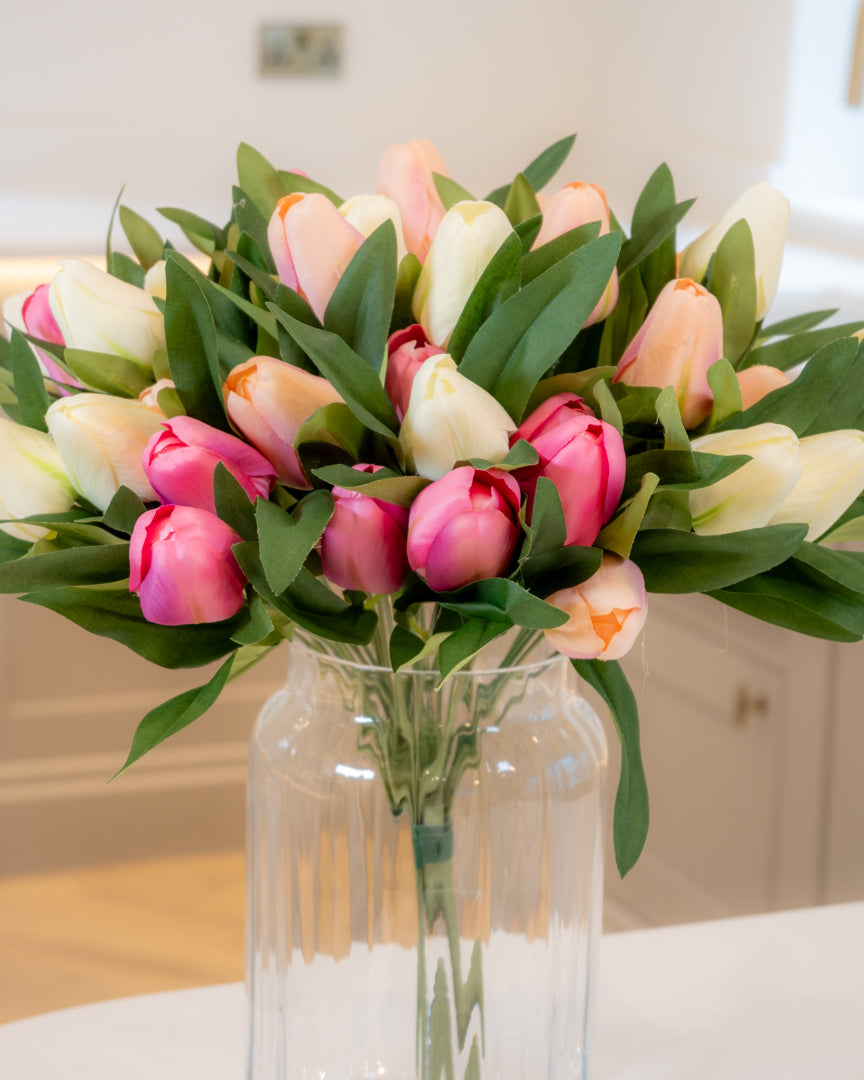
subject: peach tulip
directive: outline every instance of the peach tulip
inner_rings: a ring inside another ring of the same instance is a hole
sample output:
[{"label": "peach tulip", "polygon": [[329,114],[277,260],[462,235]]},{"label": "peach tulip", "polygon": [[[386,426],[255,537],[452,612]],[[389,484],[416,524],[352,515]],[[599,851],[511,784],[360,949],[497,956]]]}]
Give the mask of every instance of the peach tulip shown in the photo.
[{"label": "peach tulip", "polygon": [[399,208],[407,249],[424,262],[445,211],[434,182],[433,173],[448,177],[446,166],[437,149],[429,140],[421,138],[390,146],[382,156],[378,169],[377,191],[393,200]]},{"label": "peach tulip", "polygon": [[774,390],[791,384],[788,376],[777,368],[770,365],[764,365],[756,364],[736,373],[742,398],[742,406],[745,410]]}]

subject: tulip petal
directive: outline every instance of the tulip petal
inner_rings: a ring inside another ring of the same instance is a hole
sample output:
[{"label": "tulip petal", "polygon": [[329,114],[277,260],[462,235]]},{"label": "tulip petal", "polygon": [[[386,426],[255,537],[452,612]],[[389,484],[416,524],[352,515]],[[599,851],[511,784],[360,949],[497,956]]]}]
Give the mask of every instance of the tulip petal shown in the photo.
[{"label": "tulip petal", "polygon": [[437,591],[447,591],[459,588],[474,581],[501,575],[508,567],[512,558],[518,533],[517,527],[511,519],[496,510],[487,510],[460,514],[445,524],[429,547],[425,567],[425,577],[430,587]]}]

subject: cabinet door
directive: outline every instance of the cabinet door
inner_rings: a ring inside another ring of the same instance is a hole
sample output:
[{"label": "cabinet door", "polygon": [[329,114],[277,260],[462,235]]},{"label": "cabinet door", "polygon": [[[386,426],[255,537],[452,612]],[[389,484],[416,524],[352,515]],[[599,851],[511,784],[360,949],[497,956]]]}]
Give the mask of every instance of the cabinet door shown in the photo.
[{"label": "cabinet door", "polygon": [[811,903],[818,899],[820,793],[822,782],[824,691],[829,646],[756,622],[703,597],[651,597],[652,609],[643,641],[623,662],[640,706],[642,740],[651,806],[651,828],[643,858],[623,883],[610,864],[607,886],[611,924],[647,925],[732,915]]}]

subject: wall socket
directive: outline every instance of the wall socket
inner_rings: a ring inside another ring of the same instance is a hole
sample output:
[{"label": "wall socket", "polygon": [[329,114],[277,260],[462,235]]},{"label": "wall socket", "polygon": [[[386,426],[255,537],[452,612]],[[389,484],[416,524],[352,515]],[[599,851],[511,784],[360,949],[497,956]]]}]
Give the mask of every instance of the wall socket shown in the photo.
[{"label": "wall socket", "polygon": [[334,76],[341,74],[343,47],[343,24],[266,23],[261,26],[259,40],[259,71],[263,76]]}]

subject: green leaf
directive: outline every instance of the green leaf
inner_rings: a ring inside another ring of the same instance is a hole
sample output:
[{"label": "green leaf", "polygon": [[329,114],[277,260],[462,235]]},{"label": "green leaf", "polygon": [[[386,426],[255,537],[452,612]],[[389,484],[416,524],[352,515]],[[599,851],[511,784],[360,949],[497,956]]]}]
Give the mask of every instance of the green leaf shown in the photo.
[{"label": "green leaf", "polygon": [[232,188],[232,216],[236,225],[247,238],[247,244],[254,244],[254,251],[263,263],[269,273],[276,273],[276,268],[268,242],[268,218],[258,208],[250,196],[240,187]]},{"label": "green leaf", "polygon": [[255,511],[252,502],[242,486],[220,460],[214,471],[214,502],[217,515],[245,540],[256,540],[258,535]]},{"label": "green leaf", "polygon": [[468,191],[452,178],[433,172],[432,177],[438,195],[446,212],[456,204],[463,201],[478,201]]},{"label": "green leaf", "polygon": [[526,285],[563,258],[599,237],[601,222],[590,222],[566,232],[539,247],[525,253],[522,265],[522,284]]},{"label": "green leaf", "polygon": [[[564,163],[569,155],[575,142],[576,135],[571,135],[557,141],[536,157],[523,171],[535,191],[541,190],[555,175]],[[509,184],[494,191],[487,196],[487,201],[491,201],[503,207],[509,189]]]},{"label": "green leaf", "polygon": [[696,199],[690,199],[667,208],[652,218],[636,231],[622,247],[618,265],[619,276],[622,276],[660,248],[667,239],[674,234],[675,229],[693,204]]},{"label": "green leaf", "polygon": [[756,341],[760,343],[775,337],[795,335],[811,329],[837,314],[839,309],[826,309],[794,316],[760,329]]},{"label": "green leaf", "polygon": [[286,185],[279,173],[262,154],[247,144],[241,143],[237,152],[238,185],[247,193],[265,220],[269,220],[279,200],[292,192]]},{"label": "green leaf", "polygon": [[619,249],[620,234],[609,234],[590,243],[561,260],[502,304],[479,329],[468,348],[460,366],[460,372],[491,392],[514,419],[518,421],[536,384],[555,362],[589,316],[607,284]]},{"label": "green leaf", "polygon": [[480,619],[471,619],[462,626],[445,637],[439,645],[438,654],[440,678],[439,686],[452,674],[466,666],[474,656],[498,637],[507,632],[511,625],[509,622],[495,621],[487,622]]},{"label": "green leaf", "polygon": [[144,267],[124,253],[113,252],[108,270],[111,275],[119,280],[139,288],[143,288],[146,274]]},{"label": "green leaf", "polygon": [[13,328],[11,333],[10,344],[11,359],[15,393],[20,412],[19,417],[21,423],[28,427],[44,432],[48,430],[45,415],[51,401],[46,389],[43,374],[33,350],[19,331]]},{"label": "green leaf", "polygon": [[316,193],[325,195],[336,207],[340,207],[345,200],[331,189],[309,177],[296,172],[278,170],[279,178],[288,194],[299,193]]},{"label": "green leaf", "polygon": [[512,233],[506,238],[484,270],[473,289],[462,311],[451,335],[447,350],[458,364],[480,327],[498,307],[519,290],[522,258],[522,246],[516,234]]},{"label": "green leaf", "polygon": [[593,392],[594,385],[602,381],[608,382],[615,374],[615,367],[598,367],[578,372],[568,373],[553,376],[538,383],[533,391],[526,408],[526,416],[530,414],[549,398],[559,393],[568,392],[583,396],[589,403],[596,402]]},{"label": "green leaf", "polygon": [[565,545],[567,528],[560,497],[556,485],[548,478],[541,476],[537,481],[532,503],[529,529],[523,549],[524,555],[542,555],[556,552]]},{"label": "green leaf", "polygon": [[504,205],[504,212],[514,227],[522,222],[534,217],[541,211],[535,192],[528,179],[523,173],[519,173],[513,180]]},{"label": "green leaf", "polygon": [[408,253],[402,258],[398,269],[396,291],[393,313],[390,326],[390,333],[416,322],[412,308],[412,298],[422,267],[421,263],[417,256],[412,253]]},{"label": "green leaf", "polygon": [[165,207],[159,208],[157,212],[180,227],[186,237],[194,246],[211,257],[216,249],[224,247],[226,240],[225,231],[219,227],[191,212],[176,208]]},{"label": "green leaf", "polygon": [[623,436],[624,430],[622,417],[616,401],[607,382],[601,380],[596,382],[593,387],[595,401],[599,408],[601,419],[616,429]]},{"label": "green leaf", "polygon": [[646,317],[649,309],[649,300],[640,274],[636,270],[619,276],[619,297],[614,309],[604,322],[598,361],[601,365],[608,366],[616,365],[626,347],[636,334]]},{"label": "green leaf", "polygon": [[616,862],[620,874],[623,878],[635,865],[644,847],[649,825],[649,809],[647,787],[641,753],[638,710],[635,698],[626,678],[617,661],[584,660],[571,660],[572,664],[578,675],[600,695],[608,707],[621,744],[621,771],[617,790],[613,819],[613,840]]},{"label": "green leaf", "polygon": [[539,464],[539,455],[535,448],[525,439],[520,438],[512,445],[503,459],[499,462],[493,462],[486,459],[478,458],[468,459],[467,463],[478,469],[486,470],[494,468],[506,471],[511,471],[529,466],[533,466]]},{"label": "green leaf", "polygon": [[731,417],[741,412],[743,407],[741,392],[734,368],[728,360],[721,358],[709,367],[707,374],[707,380],[713,395],[712,410],[707,421],[706,430],[710,431]]},{"label": "green leaf", "polygon": [[260,560],[268,585],[276,595],[283,593],[298,576],[310,553],[318,542],[334,510],[333,498],[328,491],[318,490],[304,497],[291,514],[262,498],[257,501],[255,510],[260,546]]},{"label": "green leaf", "polygon": [[466,586],[452,593],[439,594],[439,603],[442,608],[455,611],[464,616],[490,622],[504,622],[508,625],[518,625],[530,629],[541,629],[557,627],[567,621],[567,616],[559,609],[552,606],[526,590],[513,581],[501,578],[489,578]]},{"label": "green leaf", "polygon": [[256,285],[267,299],[275,301],[279,284],[279,280],[235,251],[228,250],[225,255]]},{"label": "green leaf", "polygon": [[137,259],[145,271],[163,258],[164,242],[156,229],[145,219],[129,208],[121,205],[118,212],[120,223]]},{"label": "green leaf", "polygon": [[751,459],[748,455],[715,455],[698,452],[653,450],[628,457],[624,492],[626,497],[631,497],[640,485],[644,476],[652,473],[657,475],[663,488],[678,488],[688,490],[704,487],[714,483],[736,471]]},{"label": "green leaf", "polygon": [[22,593],[56,585],[93,584],[119,581],[127,578],[129,573],[129,553],[127,544],[105,544],[65,548],[44,554],[32,555],[0,565],[0,593]]},{"label": "green leaf", "polygon": [[128,488],[121,485],[112,498],[103,516],[104,523],[109,528],[130,536],[137,520],[146,510],[145,505],[138,495]]},{"label": "green leaf", "polygon": [[386,357],[386,348],[396,291],[398,266],[396,233],[392,222],[387,220],[372,233],[359,248],[342,275],[325,311],[324,328],[338,335],[379,376]]},{"label": "green leaf", "polygon": [[153,383],[152,374],[136,362],[120,356],[76,349],[70,347],[65,350],[65,360],[72,373],[83,383],[90,388],[120,397],[136,398]]},{"label": "green leaf", "polygon": [[849,338],[862,328],[864,324],[860,321],[841,324],[794,335],[775,342],[751,349],[740,365],[741,369],[758,364],[773,366],[785,371],[811,358],[826,346],[841,339]]},{"label": "green leaf", "polygon": [[648,473],[642,476],[639,492],[626,503],[623,509],[600,533],[595,542],[598,546],[615,553],[624,558],[629,558],[636,535],[643,521],[651,499],[659,482],[659,478],[654,473]]},{"label": "green leaf", "polygon": [[742,580],[767,571],[793,555],[806,535],[807,525],[769,525],[762,528],[709,536],[664,529],[642,530],[636,537],[630,557],[641,568],[648,591],[666,593],[708,592],[725,588]]},{"label": "green leaf", "polygon": [[541,597],[547,597],[553,593],[576,585],[592,576],[599,568],[602,557],[602,550],[598,547],[589,547],[574,545],[569,545],[557,550],[537,555],[531,554],[521,563],[520,572],[527,588],[530,587],[531,592]]},{"label": "green leaf", "polygon": [[248,621],[241,626],[232,636],[232,641],[240,645],[256,645],[269,639],[274,633],[275,628],[260,597],[253,592],[249,605],[249,614]]},{"label": "green leaf", "polygon": [[542,226],[542,214],[538,214],[521,222],[514,227],[514,231],[518,237],[522,247],[523,255],[528,253],[536,239]]},{"label": "green leaf", "polygon": [[660,390],[656,400],[657,418],[664,431],[664,450],[671,451],[688,452],[690,448],[690,440],[683,423],[675,392],[670,385]]},{"label": "green leaf", "polygon": [[409,507],[418,493],[432,481],[422,477],[411,475],[404,476],[388,469],[383,469],[375,473],[364,473],[345,464],[337,464],[313,470],[315,476],[332,485],[348,489],[361,491],[368,496],[401,506]]},{"label": "green leaf", "polygon": [[31,547],[31,543],[12,536],[0,529],[0,564],[20,558],[28,553]]},{"label": "green leaf", "polygon": [[374,431],[387,436],[395,435],[399,428],[399,423],[390,400],[379,377],[338,335],[306,325],[270,303],[270,308],[280,323],[305,353],[310,356],[324,377],[330,381],[361,422]]},{"label": "green leaf", "polygon": [[[667,164],[663,163],[656,169],[647,182],[637,201],[633,214],[632,229],[634,235],[638,235],[651,227],[651,223],[657,216],[675,206],[674,180]],[[639,276],[644,287],[649,307],[654,302],[665,284],[676,276],[676,252],[675,227],[654,250],[642,260],[639,266]]]},{"label": "green leaf", "polygon": [[713,256],[709,288],[719,301],[723,314],[724,336],[724,354],[733,365],[739,361],[752,341],[756,327],[757,291],[754,244],[750,227],[746,220],[742,219],[734,224],[725,234]]}]

